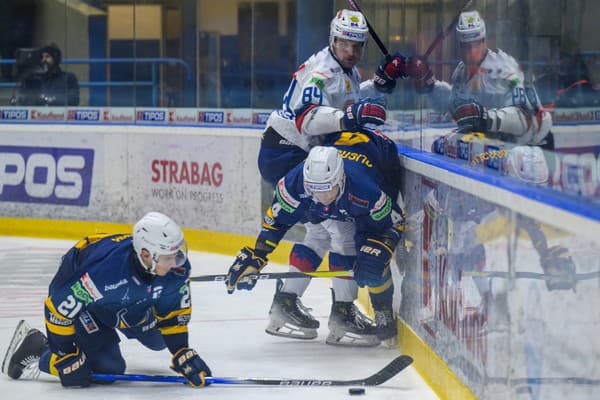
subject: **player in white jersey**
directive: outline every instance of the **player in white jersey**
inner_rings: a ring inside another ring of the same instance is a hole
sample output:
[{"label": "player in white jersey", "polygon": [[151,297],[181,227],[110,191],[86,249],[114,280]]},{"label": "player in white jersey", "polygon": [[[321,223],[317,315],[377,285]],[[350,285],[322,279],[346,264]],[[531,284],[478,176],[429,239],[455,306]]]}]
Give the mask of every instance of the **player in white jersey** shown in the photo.
[{"label": "player in white jersey", "polygon": [[[329,45],[313,55],[298,68],[283,99],[283,107],[271,113],[262,140],[258,163],[262,177],[273,185],[290,170],[305,159],[310,149],[321,142],[320,135],[346,130],[354,132],[365,124],[382,125],[385,120],[385,109],[380,102],[383,96],[370,79],[363,83],[357,67],[369,34],[365,18],[361,13],[349,10],[339,10],[330,23]],[[290,255],[290,271],[315,271],[328,250],[330,268],[350,269],[346,264],[351,263],[356,253],[354,242],[354,223],[328,220],[317,224],[305,221],[306,235],[303,243],[295,244]],[[288,279],[277,289],[270,312],[270,322],[265,332],[270,334],[292,338],[311,339],[316,337],[319,323],[302,304],[300,298],[308,286],[310,279]],[[332,282],[334,301],[329,321],[330,325],[335,321],[344,325],[343,329],[335,329],[353,335],[352,345],[375,345],[381,341],[376,336],[365,332],[372,332],[372,322],[356,308],[348,315],[338,315],[338,311],[344,309],[335,305],[352,303],[357,297],[358,287],[352,279],[334,278]],[[348,343],[340,338],[333,338],[336,344]]]}]

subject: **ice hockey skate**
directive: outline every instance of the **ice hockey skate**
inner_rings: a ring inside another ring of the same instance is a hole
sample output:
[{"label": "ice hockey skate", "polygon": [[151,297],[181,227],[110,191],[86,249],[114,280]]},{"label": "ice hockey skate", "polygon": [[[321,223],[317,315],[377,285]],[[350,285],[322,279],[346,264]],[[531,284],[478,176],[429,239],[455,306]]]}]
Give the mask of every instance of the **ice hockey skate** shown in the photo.
[{"label": "ice hockey skate", "polygon": [[330,332],[326,340],[326,344],[342,346],[366,347],[377,346],[381,342],[377,335],[377,329],[372,320],[362,313],[353,302],[336,302],[334,298],[329,319],[328,327]]},{"label": "ice hockey skate", "polygon": [[37,379],[40,373],[38,362],[41,355],[47,347],[47,340],[44,334],[40,331],[31,327],[22,319],[18,324],[9,345],[2,364],[2,372],[6,374],[13,379]]},{"label": "ice hockey skate", "polygon": [[309,313],[309,309],[304,306],[297,294],[282,292],[278,290],[275,295],[273,301],[269,314],[270,322],[264,332],[272,335],[290,338],[309,340],[317,337],[317,329],[320,325],[318,321]]},{"label": "ice hockey skate", "polygon": [[386,347],[393,348],[397,346],[397,320],[391,307],[386,307],[381,310],[375,310],[374,314],[377,333],[377,337],[384,343]]}]

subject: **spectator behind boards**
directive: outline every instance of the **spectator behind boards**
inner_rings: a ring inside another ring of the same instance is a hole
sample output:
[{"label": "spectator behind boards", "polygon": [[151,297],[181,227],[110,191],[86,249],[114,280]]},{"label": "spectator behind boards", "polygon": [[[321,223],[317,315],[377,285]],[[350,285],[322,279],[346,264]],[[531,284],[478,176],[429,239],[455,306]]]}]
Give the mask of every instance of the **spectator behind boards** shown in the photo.
[{"label": "spectator behind boards", "polygon": [[11,105],[46,106],[79,106],[79,82],[73,73],[64,71],[59,67],[62,58],[61,51],[56,44],[52,43],[38,49],[31,50],[25,49],[17,50],[17,68],[20,69],[18,81],[15,93],[11,99]]}]

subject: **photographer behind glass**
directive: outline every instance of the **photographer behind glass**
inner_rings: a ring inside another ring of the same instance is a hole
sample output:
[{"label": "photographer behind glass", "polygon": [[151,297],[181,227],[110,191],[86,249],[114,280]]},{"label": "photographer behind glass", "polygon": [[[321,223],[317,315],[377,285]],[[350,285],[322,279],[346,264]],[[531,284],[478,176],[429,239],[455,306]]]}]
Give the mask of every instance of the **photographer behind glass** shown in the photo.
[{"label": "photographer behind glass", "polygon": [[56,44],[52,43],[39,49],[17,49],[16,59],[18,76],[18,82],[10,105],[45,106],[79,106],[79,82],[73,73],[64,71],[60,68],[61,52]]}]

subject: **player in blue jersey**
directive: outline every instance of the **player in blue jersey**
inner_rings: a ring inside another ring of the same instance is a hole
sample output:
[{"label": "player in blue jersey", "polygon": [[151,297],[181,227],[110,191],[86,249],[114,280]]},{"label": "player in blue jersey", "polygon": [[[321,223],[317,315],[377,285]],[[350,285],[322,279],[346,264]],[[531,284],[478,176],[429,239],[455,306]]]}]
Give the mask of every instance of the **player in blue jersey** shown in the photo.
[{"label": "player in blue jersey", "polygon": [[[273,186],[292,168],[305,159],[311,147],[322,143],[324,135],[345,130],[355,131],[367,124],[380,125],[385,122],[386,112],[382,105],[384,93],[390,92],[393,87],[386,87],[384,91],[378,84],[380,71],[371,79],[363,81],[357,66],[362,57],[369,33],[366,19],[362,13],[350,10],[339,10],[330,22],[329,44],[307,59],[294,73],[288,89],[284,96],[281,109],[272,111],[263,134],[258,160],[259,169],[262,177]],[[315,270],[329,251],[329,264],[346,267],[347,260],[355,256],[352,223],[330,220],[322,224],[305,223],[306,234],[303,241],[295,244],[290,254],[289,261],[291,271]],[[311,339],[316,337],[319,324],[300,300],[310,282],[308,278],[285,280],[275,293],[269,314],[270,320],[265,332],[273,335],[304,339]],[[354,281],[334,278],[332,285],[334,300],[341,307],[357,299],[358,289]],[[361,327],[369,325],[368,317],[356,309],[355,320],[346,319],[347,330],[355,337],[363,334],[368,335],[368,329],[361,333]],[[388,86],[395,85],[395,80],[390,80]],[[403,59],[399,54],[397,60]]]},{"label": "player in blue jersey", "polygon": [[93,382],[92,373],[122,374],[127,367],[120,350],[117,329],[129,338],[136,339],[146,347],[156,351],[168,348],[172,355],[171,368],[182,375],[194,386],[206,386],[205,376],[212,376],[209,367],[189,345],[187,325],[191,315],[191,302],[189,280],[191,266],[187,258],[187,246],[182,231],[169,217],[157,212],[150,212],[136,223],[133,230],[133,236],[128,234],[88,236],[80,241],[63,256],[60,266],[50,285],[44,309],[47,337],[37,329],[30,329],[24,320],[19,323],[3,361],[2,371],[14,379],[24,378],[35,379],[41,371],[58,376],[64,387],[86,387]]},{"label": "player in blue jersey", "polygon": [[[367,320],[361,320],[360,336],[349,330],[345,318],[354,319],[357,311],[352,301],[341,302],[334,300],[328,326],[330,333],[326,340],[327,344],[372,346],[396,336],[397,331],[395,318],[392,308],[393,285],[390,268],[390,260],[400,237],[404,219],[403,212],[397,204],[399,184],[397,180],[399,169],[398,155],[392,142],[368,132],[341,132],[328,138],[328,143],[334,146],[317,146],[310,150],[307,160],[295,167],[277,183],[273,203],[266,213],[262,227],[254,248],[246,247],[240,251],[228,274],[227,287],[229,293],[233,293],[235,289],[251,290],[256,282],[245,275],[259,272],[266,264],[268,254],[272,252],[286,232],[298,221],[309,221],[313,223],[336,221],[348,223],[352,229],[349,238],[355,249],[353,253],[338,260],[330,258],[330,269],[354,269],[354,281],[360,286],[368,286],[375,313],[376,325]],[[378,147],[384,139],[388,141],[383,147]],[[392,167],[386,168],[386,160]]]}]

